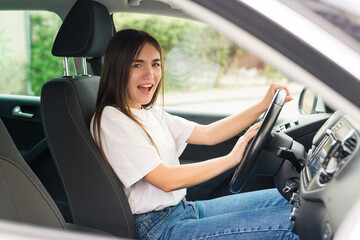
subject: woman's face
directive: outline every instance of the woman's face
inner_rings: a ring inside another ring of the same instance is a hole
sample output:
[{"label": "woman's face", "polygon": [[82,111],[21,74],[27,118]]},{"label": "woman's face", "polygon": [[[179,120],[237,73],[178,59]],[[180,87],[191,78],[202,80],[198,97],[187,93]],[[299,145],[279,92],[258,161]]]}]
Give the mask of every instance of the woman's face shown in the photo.
[{"label": "woman's face", "polygon": [[128,87],[128,106],[132,108],[141,109],[141,106],[146,104],[150,102],[152,98],[160,80],[162,76],[160,54],[156,48],[152,44],[146,43],[137,58],[133,60],[129,78]]}]

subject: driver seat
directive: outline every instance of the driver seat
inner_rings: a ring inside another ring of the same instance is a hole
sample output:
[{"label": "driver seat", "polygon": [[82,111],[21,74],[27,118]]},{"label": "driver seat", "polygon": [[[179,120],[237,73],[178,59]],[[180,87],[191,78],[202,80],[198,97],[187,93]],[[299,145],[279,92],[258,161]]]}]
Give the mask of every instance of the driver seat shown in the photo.
[{"label": "driver seat", "polygon": [[[85,74],[80,76],[68,76],[52,79],[43,86],[41,97],[41,108],[43,125],[46,138],[50,151],[61,176],[69,202],[71,212],[75,224],[82,225],[97,229],[119,237],[135,238],[135,231],[133,218],[127,198],[123,190],[122,184],[103,158],[89,131],[90,121],[95,108],[99,82],[99,76],[90,76]],[[113,24],[108,11],[104,6],[97,2],[84,0],[78,0],[68,14],[63,23],[55,40],[52,51],[53,55],[64,57],[87,57],[98,58],[104,55],[107,45],[113,34]]]}]

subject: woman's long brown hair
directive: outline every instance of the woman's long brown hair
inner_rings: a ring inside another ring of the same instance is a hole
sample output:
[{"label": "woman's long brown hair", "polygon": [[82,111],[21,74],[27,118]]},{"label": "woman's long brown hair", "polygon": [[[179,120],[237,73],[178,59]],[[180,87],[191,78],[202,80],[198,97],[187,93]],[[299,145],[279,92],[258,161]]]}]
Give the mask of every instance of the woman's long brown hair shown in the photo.
[{"label": "woman's long brown hair", "polygon": [[164,70],[163,65],[163,58],[160,45],[156,39],[148,33],[146,32],[133,29],[123,29],[125,30],[118,31],[112,38],[109,43],[102,68],[98,93],[93,122],[93,132],[95,141],[100,149],[101,153],[107,162],[107,159],[104,153],[101,137],[101,119],[103,111],[106,106],[112,106],[118,109],[138,125],[139,125],[149,138],[153,146],[158,150],[152,138],[138,119],[132,113],[128,104],[128,93],[127,89],[133,60],[139,55],[146,43],[150,44],[158,50],[160,54],[162,77],[155,92],[150,102],[142,106],[144,109],[150,109],[156,101],[160,91],[164,92],[163,81]]}]

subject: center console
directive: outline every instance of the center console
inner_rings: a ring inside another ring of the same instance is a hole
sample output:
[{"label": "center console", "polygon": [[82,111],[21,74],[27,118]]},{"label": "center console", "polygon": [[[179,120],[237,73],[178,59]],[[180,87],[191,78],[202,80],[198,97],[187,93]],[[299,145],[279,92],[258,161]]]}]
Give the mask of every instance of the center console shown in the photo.
[{"label": "center console", "polygon": [[322,139],[318,145],[308,152],[311,156],[302,173],[302,178],[306,190],[309,191],[320,188],[327,184],[333,178],[335,174],[339,173],[346,164],[349,159],[349,157],[355,149],[358,141],[358,137],[355,131],[349,122],[344,118],[340,118],[332,127],[325,129]]}]

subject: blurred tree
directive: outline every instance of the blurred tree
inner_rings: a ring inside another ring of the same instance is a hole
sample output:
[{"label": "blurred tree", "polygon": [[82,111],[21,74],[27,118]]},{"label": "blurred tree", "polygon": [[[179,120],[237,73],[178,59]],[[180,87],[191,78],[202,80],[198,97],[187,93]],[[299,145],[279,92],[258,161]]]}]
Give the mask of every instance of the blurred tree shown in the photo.
[{"label": "blurred tree", "polygon": [[52,46],[58,30],[61,24],[61,19],[57,15],[49,13],[41,13],[37,12],[35,13],[30,13],[31,42],[31,58],[30,65],[29,78],[31,82],[32,90],[36,95],[40,95],[42,86],[45,82],[55,77],[63,75],[62,58],[54,57],[51,53]]}]

